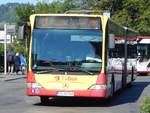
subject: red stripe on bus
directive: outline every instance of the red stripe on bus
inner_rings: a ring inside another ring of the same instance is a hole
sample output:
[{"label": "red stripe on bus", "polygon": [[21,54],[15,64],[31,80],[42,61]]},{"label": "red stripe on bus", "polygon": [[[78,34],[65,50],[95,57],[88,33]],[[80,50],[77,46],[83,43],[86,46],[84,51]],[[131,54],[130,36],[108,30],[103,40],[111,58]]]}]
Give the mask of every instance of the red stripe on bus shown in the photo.
[{"label": "red stripe on bus", "polygon": [[141,39],[146,38],[148,38],[149,40],[150,36],[138,36],[136,37],[140,39],[141,37]]}]

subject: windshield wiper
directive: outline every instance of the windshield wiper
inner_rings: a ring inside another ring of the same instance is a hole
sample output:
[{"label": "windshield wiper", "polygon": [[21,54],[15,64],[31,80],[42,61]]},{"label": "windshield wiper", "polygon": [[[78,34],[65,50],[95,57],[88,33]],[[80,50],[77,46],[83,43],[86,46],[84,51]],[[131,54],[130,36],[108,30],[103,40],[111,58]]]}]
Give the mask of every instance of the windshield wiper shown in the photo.
[{"label": "windshield wiper", "polygon": [[80,69],[78,70],[86,73],[90,75],[94,75],[95,74],[91,72],[86,70]]},{"label": "windshield wiper", "polygon": [[72,66],[66,67],[67,66],[59,68],[57,67],[50,67],[40,66],[36,66],[38,67],[34,67],[32,70],[36,72],[37,74],[48,73],[56,71],[77,71],[86,73],[90,75],[94,75],[95,74],[87,70],[83,69],[80,67],[74,66],[76,67]]},{"label": "windshield wiper", "polygon": [[55,71],[63,71],[64,69],[55,68],[53,67],[48,67],[41,66],[33,68],[33,71],[36,71],[37,74],[47,73]]},{"label": "windshield wiper", "polygon": [[87,70],[85,70],[80,67],[70,67],[70,69],[68,70],[75,71],[80,71],[86,73],[90,75],[94,75],[95,74]]}]

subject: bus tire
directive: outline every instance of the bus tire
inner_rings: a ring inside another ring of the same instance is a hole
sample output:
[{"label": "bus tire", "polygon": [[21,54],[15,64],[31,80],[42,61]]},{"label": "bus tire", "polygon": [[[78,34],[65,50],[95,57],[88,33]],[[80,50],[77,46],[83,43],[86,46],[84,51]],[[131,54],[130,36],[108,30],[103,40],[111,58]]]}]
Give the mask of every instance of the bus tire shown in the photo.
[{"label": "bus tire", "polygon": [[43,96],[40,97],[41,104],[45,105],[48,104],[49,100],[49,97]]}]

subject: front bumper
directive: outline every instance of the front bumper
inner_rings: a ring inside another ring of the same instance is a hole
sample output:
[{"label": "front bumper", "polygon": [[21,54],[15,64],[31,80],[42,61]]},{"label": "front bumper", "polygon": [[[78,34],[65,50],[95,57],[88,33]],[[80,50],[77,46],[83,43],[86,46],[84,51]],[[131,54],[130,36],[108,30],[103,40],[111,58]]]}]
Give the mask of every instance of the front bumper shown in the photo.
[{"label": "front bumper", "polygon": [[[66,90],[67,91],[61,90],[48,90],[41,88],[33,88],[35,89],[31,88],[27,88],[26,91],[27,95],[30,96],[43,96],[56,97],[61,95],[58,95],[58,92],[64,92],[64,95],[61,96],[68,97],[70,96],[71,97],[98,97],[105,98],[106,96],[106,91],[107,93],[106,89],[96,90],[74,90],[70,91]],[[69,92],[73,93],[71,95],[67,95],[68,92],[69,94]],[[66,96],[65,94],[66,91]]]}]

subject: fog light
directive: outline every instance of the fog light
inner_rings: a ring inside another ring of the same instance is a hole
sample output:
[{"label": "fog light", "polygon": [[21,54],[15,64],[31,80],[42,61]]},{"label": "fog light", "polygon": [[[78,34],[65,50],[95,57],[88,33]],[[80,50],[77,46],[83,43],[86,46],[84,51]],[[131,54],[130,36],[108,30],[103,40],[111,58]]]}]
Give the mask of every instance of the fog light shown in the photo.
[{"label": "fog light", "polygon": [[42,86],[38,83],[32,83],[32,88],[42,88]]},{"label": "fog light", "polygon": [[94,85],[93,85],[88,89],[93,90],[99,90],[103,89],[103,90],[107,88],[107,86],[106,85],[102,85],[96,84]]},{"label": "fog light", "polygon": [[38,83],[27,83],[27,88],[35,88],[33,89],[38,88],[42,88],[42,86]]}]

